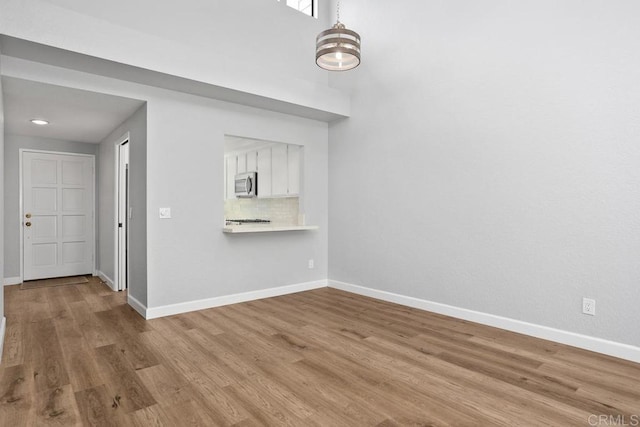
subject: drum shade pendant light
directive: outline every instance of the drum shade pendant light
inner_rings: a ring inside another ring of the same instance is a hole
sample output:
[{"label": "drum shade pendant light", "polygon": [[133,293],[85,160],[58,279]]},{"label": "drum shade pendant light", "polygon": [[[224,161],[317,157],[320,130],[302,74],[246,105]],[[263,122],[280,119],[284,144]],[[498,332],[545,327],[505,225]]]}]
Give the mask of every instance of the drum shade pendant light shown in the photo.
[{"label": "drum shade pendant light", "polygon": [[346,29],[345,25],[340,22],[340,3],[338,0],[337,7],[337,22],[333,27],[320,33],[317,37],[316,42],[316,64],[321,68],[332,71],[344,71],[352,69],[356,67],[360,64],[360,52],[361,40],[359,34],[354,31]]}]

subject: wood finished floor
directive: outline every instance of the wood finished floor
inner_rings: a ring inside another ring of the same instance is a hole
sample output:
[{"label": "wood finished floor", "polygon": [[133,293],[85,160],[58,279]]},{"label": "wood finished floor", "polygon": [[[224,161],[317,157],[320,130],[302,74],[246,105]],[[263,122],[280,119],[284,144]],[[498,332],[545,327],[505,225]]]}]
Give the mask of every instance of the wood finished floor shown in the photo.
[{"label": "wood finished floor", "polygon": [[94,278],[87,284],[21,291],[17,286],[5,287],[5,305],[8,325],[0,374],[0,426],[62,425],[139,426],[233,425],[348,426],[437,425],[541,425],[548,426],[589,425],[589,415],[612,415],[629,421],[640,414],[640,365],[532,338],[330,289],[312,291],[146,321],[125,304],[125,293],[115,293]]}]

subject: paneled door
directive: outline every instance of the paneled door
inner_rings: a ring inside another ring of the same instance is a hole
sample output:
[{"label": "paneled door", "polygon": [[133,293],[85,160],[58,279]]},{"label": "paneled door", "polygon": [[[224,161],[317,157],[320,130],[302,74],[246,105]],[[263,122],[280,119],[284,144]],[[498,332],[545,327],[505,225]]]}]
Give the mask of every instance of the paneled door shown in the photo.
[{"label": "paneled door", "polygon": [[22,155],[22,191],[23,261],[24,265],[23,280],[29,280],[87,274],[93,273],[94,263],[94,156],[56,154],[24,151]]}]

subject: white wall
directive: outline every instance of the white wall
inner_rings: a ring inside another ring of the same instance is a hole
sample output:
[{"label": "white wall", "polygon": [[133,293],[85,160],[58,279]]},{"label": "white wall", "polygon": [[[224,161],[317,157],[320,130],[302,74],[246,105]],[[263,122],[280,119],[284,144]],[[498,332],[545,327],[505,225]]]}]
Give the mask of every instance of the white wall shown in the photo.
[{"label": "white wall", "polygon": [[20,190],[19,186],[20,178],[20,158],[19,149],[28,149],[97,155],[97,145],[93,144],[52,139],[9,134],[5,136],[4,157],[4,224],[4,243],[6,250],[4,256],[4,277],[12,279],[20,277],[20,230],[22,221],[19,202],[20,198]]},{"label": "white wall", "polygon": [[[280,286],[327,279],[327,160],[328,127],[326,123],[236,105],[11,58],[4,57],[6,75],[147,101],[147,304],[150,308]],[[254,235],[223,235],[224,134],[305,145],[304,166],[304,206],[307,222],[321,227],[319,231],[301,232],[265,233]],[[171,207],[173,219],[164,220],[158,218],[158,207]],[[312,257],[315,261],[315,269],[307,269],[307,261]]]},{"label": "white wall", "polygon": [[[632,1],[547,1],[525,2],[496,1],[412,2],[401,7],[393,3],[377,3],[374,7],[363,0],[353,0],[343,14],[345,23],[363,36],[363,63],[355,72],[333,76],[333,85],[352,90],[352,118],[330,126],[330,278],[373,288],[634,345],[640,345],[640,285],[640,143],[640,55],[640,3]],[[597,299],[596,317],[580,314],[583,295]]]},{"label": "white wall", "polygon": [[[153,307],[286,285],[325,279],[327,275],[327,150],[328,126],[324,123],[172,93],[148,100],[148,251],[148,306]],[[305,149],[304,164],[305,215],[308,223],[321,226],[319,231],[231,235],[222,233],[224,204],[224,134],[303,145]],[[158,219],[158,207],[172,207],[171,220]],[[315,258],[316,268],[309,271],[306,261]]]},{"label": "white wall", "polygon": [[129,133],[130,158],[129,173],[129,202],[133,212],[129,227],[129,294],[142,304],[147,304],[147,205],[146,201],[147,151],[147,134],[146,105],[144,105],[129,118],[109,134],[99,145],[99,168],[98,185],[100,196],[98,203],[100,217],[98,234],[100,238],[98,269],[112,281],[115,277],[115,242],[116,192],[115,188],[116,166],[116,144],[121,142],[123,136]]},{"label": "white wall", "polygon": [[[2,79],[0,77],[0,165],[4,168],[4,111],[2,83]],[[6,320],[4,316],[4,294],[3,290],[0,294],[0,361],[1,363],[6,325]],[[0,174],[0,230],[4,230],[4,174],[4,170],[2,170]],[[3,234],[0,238],[0,280],[4,277],[5,264],[4,259],[4,231]],[[0,55],[0,76],[2,73],[2,60]],[[1,291],[4,286],[0,286]]]},{"label": "white wall", "polygon": [[180,2],[159,2],[154,0],[94,2],[78,0],[2,0],[2,12],[0,16],[0,34],[31,41],[146,69],[165,73],[218,86],[311,107],[332,106],[332,98],[338,99],[342,95],[328,90],[327,73],[316,66],[314,54],[316,35],[328,26],[331,19],[325,11],[325,2],[321,2],[321,19],[309,17],[275,0],[184,0]]}]

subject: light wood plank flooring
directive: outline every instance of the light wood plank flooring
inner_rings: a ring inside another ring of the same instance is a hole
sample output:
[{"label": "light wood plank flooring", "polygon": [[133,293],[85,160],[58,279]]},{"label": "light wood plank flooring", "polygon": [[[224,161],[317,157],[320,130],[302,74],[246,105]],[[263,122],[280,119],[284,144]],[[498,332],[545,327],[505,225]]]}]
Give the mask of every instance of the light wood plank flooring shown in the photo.
[{"label": "light wood plank flooring", "polygon": [[20,291],[17,286],[5,287],[5,303],[8,326],[0,375],[0,426],[68,425],[136,426],[288,425],[292,426],[501,425],[588,426],[591,415],[612,415],[618,420],[640,420],[640,365],[541,340],[330,289],[323,289],[146,321],[125,304],[126,293],[115,293],[94,278],[87,284]]}]

